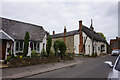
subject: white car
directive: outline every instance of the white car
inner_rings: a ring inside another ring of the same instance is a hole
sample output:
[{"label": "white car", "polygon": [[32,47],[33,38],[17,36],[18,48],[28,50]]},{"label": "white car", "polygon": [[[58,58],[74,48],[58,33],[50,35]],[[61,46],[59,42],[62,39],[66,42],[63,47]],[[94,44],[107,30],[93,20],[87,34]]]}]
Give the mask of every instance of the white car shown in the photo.
[{"label": "white car", "polygon": [[120,49],[114,49],[111,54],[113,56],[118,56],[120,53]]},{"label": "white car", "polygon": [[114,65],[113,66],[111,61],[105,61],[106,65],[107,64],[112,68],[113,68],[112,72],[108,75],[108,80],[120,80],[120,54],[116,60]]}]

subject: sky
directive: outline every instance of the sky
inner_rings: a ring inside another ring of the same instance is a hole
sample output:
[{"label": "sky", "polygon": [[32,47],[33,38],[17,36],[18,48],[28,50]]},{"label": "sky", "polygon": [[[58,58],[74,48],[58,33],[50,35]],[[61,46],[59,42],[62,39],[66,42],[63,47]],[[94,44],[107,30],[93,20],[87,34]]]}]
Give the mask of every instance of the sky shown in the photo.
[{"label": "sky", "polygon": [[51,34],[53,34],[52,33],[54,29],[55,33],[60,33],[64,31],[64,26],[66,26],[67,30],[68,31],[77,30],[79,27],[79,21],[82,20],[84,25],[88,27],[90,27],[91,21],[92,18],[93,22],[93,26],[95,31],[97,32],[101,32],[105,35],[108,42],[109,44],[110,39],[112,39],[116,38],[117,35],[118,37],[118,2],[117,0],[113,1],[103,0],[100,2],[97,1],[99,0],[85,1],[82,0],[78,1],[79,0],[71,1],[62,0],[60,1],[54,0],[50,1],[46,0],[45,1],[39,0],[20,0],[22,1],[16,0],[5,0],[0,2],[0,16],[3,17],[20,21],[34,24],[38,25],[43,26],[43,28]]}]

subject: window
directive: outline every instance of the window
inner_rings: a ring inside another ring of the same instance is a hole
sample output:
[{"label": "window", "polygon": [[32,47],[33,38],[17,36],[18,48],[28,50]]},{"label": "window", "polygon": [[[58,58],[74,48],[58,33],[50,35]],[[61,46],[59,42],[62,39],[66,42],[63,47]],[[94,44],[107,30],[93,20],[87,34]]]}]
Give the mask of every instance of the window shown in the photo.
[{"label": "window", "polygon": [[103,45],[101,45],[101,52],[105,51],[105,46]]},{"label": "window", "polygon": [[45,46],[45,43],[43,43],[43,50]]},{"label": "window", "polygon": [[16,51],[22,51],[23,49],[23,41],[17,41],[16,44]]},{"label": "window", "polygon": [[36,51],[36,42],[34,42],[34,48]]},{"label": "window", "polygon": [[20,41],[20,51],[24,50],[23,49],[23,43],[24,42]]},{"label": "window", "polygon": [[39,51],[39,43],[37,43],[37,51]]},{"label": "window", "polygon": [[16,45],[16,51],[18,51],[19,46],[19,42],[17,40]]},{"label": "window", "polygon": [[30,42],[30,45],[32,51],[33,49],[33,42]]},{"label": "window", "polygon": [[100,51],[100,47],[98,47],[98,51]]}]

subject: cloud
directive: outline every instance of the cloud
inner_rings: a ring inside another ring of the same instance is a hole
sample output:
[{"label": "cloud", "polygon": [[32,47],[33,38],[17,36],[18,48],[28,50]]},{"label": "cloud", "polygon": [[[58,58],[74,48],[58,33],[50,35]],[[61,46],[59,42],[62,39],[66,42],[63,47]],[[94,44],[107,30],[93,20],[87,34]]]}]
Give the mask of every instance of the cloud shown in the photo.
[{"label": "cloud", "polygon": [[26,22],[33,23],[38,25],[42,25],[45,29],[47,31],[51,33],[52,33],[53,29],[54,31],[55,29],[56,33],[64,32],[63,31],[64,26],[67,26],[67,31],[69,31],[74,30],[79,28],[78,23],[79,20],[82,20],[84,25],[88,26],[89,28],[90,24],[90,20],[92,17],[93,21],[93,24],[96,31],[104,33],[106,35],[108,42],[110,39],[111,38],[115,38],[115,36],[119,34],[117,34],[118,32],[118,24],[117,17],[118,19],[117,7],[117,3],[115,2],[95,2],[10,2],[4,2],[2,5],[2,11],[3,15],[2,16]]}]

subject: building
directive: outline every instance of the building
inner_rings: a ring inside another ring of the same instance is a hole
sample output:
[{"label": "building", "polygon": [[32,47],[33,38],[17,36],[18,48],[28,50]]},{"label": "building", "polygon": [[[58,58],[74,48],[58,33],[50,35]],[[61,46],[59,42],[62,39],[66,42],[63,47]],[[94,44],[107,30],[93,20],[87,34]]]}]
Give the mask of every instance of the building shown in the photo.
[{"label": "building", "polygon": [[45,30],[44,30],[42,26],[40,26],[28,23],[18,21],[4,18],[0,18],[1,25],[0,26],[1,27],[0,30],[0,40],[2,44],[0,46],[1,51],[0,54],[0,60],[3,60],[7,58],[7,55],[9,55],[9,51],[15,55],[17,55],[17,53],[22,52],[23,52],[24,45],[24,41],[25,33],[28,32],[29,32],[30,36],[29,47],[28,55],[26,56],[31,56],[31,52],[34,48],[35,49],[37,53],[41,53],[41,51],[44,47],[46,51],[46,38],[47,34]]},{"label": "building", "polygon": [[116,39],[110,39],[110,46],[112,50],[115,49],[120,49],[120,38],[116,37]]},{"label": "building", "polygon": [[94,31],[94,27],[92,25],[92,21],[91,19],[91,24],[90,28],[86,27],[87,26],[82,25],[82,21],[79,21],[79,28],[78,30],[68,31],[68,33],[65,26],[64,31],[63,33],[55,34],[55,31],[53,31],[53,35],[51,35],[52,39],[52,47],[53,45],[56,39],[57,40],[61,40],[65,42],[67,47],[66,53],[82,54],[86,55],[90,55],[90,57],[93,53],[97,53],[95,54],[99,55],[103,53],[107,53],[107,44],[106,40]]}]

